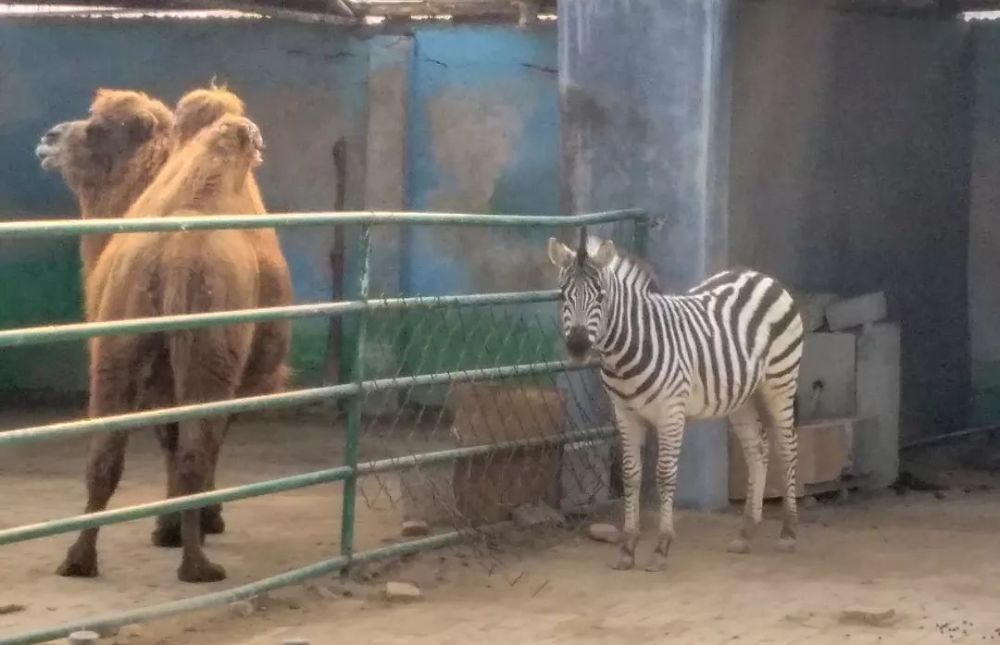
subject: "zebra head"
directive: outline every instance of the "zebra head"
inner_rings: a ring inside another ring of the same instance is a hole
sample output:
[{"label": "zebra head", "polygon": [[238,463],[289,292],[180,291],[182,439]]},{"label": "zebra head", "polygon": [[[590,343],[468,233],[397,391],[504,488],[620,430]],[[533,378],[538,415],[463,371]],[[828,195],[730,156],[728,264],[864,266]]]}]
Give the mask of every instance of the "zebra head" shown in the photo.
[{"label": "zebra head", "polygon": [[548,242],[548,253],[550,260],[559,270],[559,280],[561,307],[561,319],[563,338],[571,358],[576,361],[583,361],[604,332],[605,322],[604,300],[607,287],[607,269],[618,255],[613,242],[588,236],[582,228],[578,248],[574,250],[553,237]]}]

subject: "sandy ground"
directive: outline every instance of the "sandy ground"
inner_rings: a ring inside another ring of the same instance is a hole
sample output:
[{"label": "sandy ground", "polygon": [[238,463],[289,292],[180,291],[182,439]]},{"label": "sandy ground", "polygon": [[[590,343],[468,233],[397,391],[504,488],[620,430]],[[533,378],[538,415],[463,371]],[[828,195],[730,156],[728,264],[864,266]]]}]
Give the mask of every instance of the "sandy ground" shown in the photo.
[{"label": "sandy ground", "polygon": [[[343,583],[335,577],[269,594],[248,606],[220,608],[125,628],[103,643],[175,645],[194,643],[270,645],[295,636],[313,643],[628,643],[653,642],[758,643],[970,643],[1000,640],[1000,492],[952,492],[942,497],[916,492],[901,497],[889,492],[836,505],[821,504],[805,510],[798,554],[779,554],[772,547],[778,529],[777,508],[772,508],[753,553],[744,557],[725,553],[725,545],[738,523],[736,514],[679,513],[679,537],[666,573],[610,571],[615,548],[586,540],[578,528],[552,531],[491,550],[465,545],[363,570],[363,583]],[[24,630],[178,598],[246,582],[337,554],[339,526],[339,487],[331,485],[226,505],[228,533],[209,538],[209,555],[230,570],[227,582],[194,588],[175,581],[178,552],[153,548],[147,541],[152,519],[112,526],[101,532],[101,578],[68,581],[52,574],[72,536],[67,535],[0,548],[0,605],[22,605],[24,609],[0,615],[0,639]],[[81,442],[0,453],[0,528],[78,513],[83,500]],[[289,439],[275,442],[275,424],[257,423],[234,430],[222,468],[219,485],[229,485],[324,467],[339,462],[340,436],[316,420],[279,426]],[[135,439],[116,506],[160,497],[163,478],[155,446],[149,437]],[[398,535],[399,514],[384,495],[360,506],[359,547],[377,546]],[[387,579],[415,582],[423,591],[422,601],[389,604],[380,595]],[[894,611],[877,625],[857,624],[849,609],[878,614]],[[0,427],[20,426],[26,419],[7,414]],[[642,556],[652,547],[652,536],[646,536]],[[367,490],[373,497],[378,487],[368,481]]]}]

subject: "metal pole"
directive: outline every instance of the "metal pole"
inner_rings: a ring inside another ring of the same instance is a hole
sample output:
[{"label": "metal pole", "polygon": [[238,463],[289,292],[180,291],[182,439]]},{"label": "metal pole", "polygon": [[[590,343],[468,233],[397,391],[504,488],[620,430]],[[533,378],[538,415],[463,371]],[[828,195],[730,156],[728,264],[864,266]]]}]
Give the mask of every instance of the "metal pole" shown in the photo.
[{"label": "metal pole", "polygon": [[[363,406],[365,398],[361,385],[363,381],[363,366],[368,314],[363,310],[358,313],[354,353],[350,368],[350,381],[358,387],[357,393],[353,395],[349,403],[345,447],[345,465],[352,470],[351,475],[344,481],[341,530],[341,555],[350,562],[353,552],[353,546],[357,481],[357,466]],[[359,284],[358,301],[367,302],[369,291],[371,250],[370,245],[370,226],[361,225],[358,242]]]},{"label": "metal pole", "polygon": [[634,247],[633,251],[639,257],[646,258],[648,249],[649,221],[647,217],[639,217],[634,220],[634,232],[633,239]]}]

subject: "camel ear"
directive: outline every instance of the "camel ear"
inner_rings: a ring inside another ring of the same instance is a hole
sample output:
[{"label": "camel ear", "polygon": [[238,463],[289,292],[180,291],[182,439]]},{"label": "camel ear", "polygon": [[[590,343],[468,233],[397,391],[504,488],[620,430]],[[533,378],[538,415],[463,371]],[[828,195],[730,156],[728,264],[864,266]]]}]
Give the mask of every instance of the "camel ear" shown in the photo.
[{"label": "camel ear", "polygon": [[548,255],[552,264],[559,268],[565,267],[572,261],[575,256],[574,251],[554,237],[551,237],[548,242]]},{"label": "camel ear", "polygon": [[605,240],[600,245],[595,253],[591,257],[592,263],[599,269],[605,269],[617,256],[617,251],[614,244],[611,240]]}]

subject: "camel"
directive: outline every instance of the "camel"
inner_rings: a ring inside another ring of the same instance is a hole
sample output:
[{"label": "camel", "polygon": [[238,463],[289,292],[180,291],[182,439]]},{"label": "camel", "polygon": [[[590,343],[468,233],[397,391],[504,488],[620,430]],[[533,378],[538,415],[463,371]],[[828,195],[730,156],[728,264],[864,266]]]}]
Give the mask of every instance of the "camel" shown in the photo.
[{"label": "camel", "polygon": [[[88,120],[60,124],[44,136],[38,151],[44,168],[60,171],[80,201],[82,216],[152,216],[190,212],[263,213],[264,207],[249,162],[220,168],[220,160],[230,163],[261,141],[251,123],[239,121],[243,103],[226,89],[214,88],[190,92],[178,105],[176,120],[162,104],[138,92],[99,90]],[[168,364],[166,350],[187,343],[197,348],[217,341],[218,329],[176,334],[96,339],[91,343],[91,416],[136,409],[160,407],[188,400],[272,393],[284,388],[289,374],[285,365],[290,335],[289,321],[225,328],[223,336],[240,342],[251,329],[245,359],[237,360],[227,382],[234,387],[201,387],[200,365]],[[210,242],[200,247],[201,255],[191,260],[201,280],[222,275],[230,289],[247,288],[246,275],[256,276],[248,306],[277,306],[291,303],[291,287],[286,264],[273,229],[228,232],[224,235],[192,234],[195,238],[240,240],[238,245],[220,248]],[[81,244],[89,320],[115,319],[116,306],[130,318],[145,299],[148,308],[152,285],[133,285],[137,278],[151,279],[149,275],[111,271],[130,251],[129,239],[145,245],[156,239],[159,251],[166,253],[179,234],[93,236]],[[175,423],[157,429],[167,460],[168,495],[187,494],[193,487],[213,488],[218,448],[229,421],[224,419],[221,426],[206,426],[193,434],[207,440],[192,447],[192,430]],[[88,464],[88,511],[104,508],[120,477],[127,434],[119,433],[94,438]],[[191,581],[221,579],[225,571],[209,562],[188,536],[198,534],[198,526],[183,531],[176,516],[159,517],[152,541],[161,546],[186,546],[178,577]],[[64,575],[96,576],[96,530],[84,531],[58,570]],[[253,269],[249,274],[231,275],[207,269],[213,261],[227,263],[235,247],[252,251]],[[205,533],[225,530],[219,507],[201,509]],[[128,382],[115,367],[131,349],[137,352],[132,358],[136,370]],[[233,309],[234,302],[192,302],[185,314],[215,306]],[[154,114],[155,127],[141,128],[130,125]],[[129,302],[108,304],[109,293]],[[201,131],[212,132],[210,139],[198,138]],[[194,447],[202,448],[204,454],[191,456]],[[152,254],[164,261],[179,257]],[[159,345],[158,356],[149,352]]]}]

